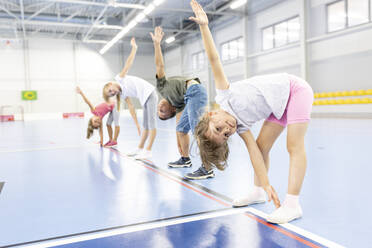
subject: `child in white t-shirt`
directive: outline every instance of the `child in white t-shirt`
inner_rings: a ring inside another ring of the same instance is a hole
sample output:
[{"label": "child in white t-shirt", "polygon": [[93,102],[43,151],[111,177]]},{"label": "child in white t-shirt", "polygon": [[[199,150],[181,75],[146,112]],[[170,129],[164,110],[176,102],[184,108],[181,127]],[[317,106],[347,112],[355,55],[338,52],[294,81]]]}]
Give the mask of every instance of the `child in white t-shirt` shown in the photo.
[{"label": "child in white t-shirt", "polygon": [[[137,127],[138,132],[141,137],[141,139],[137,149],[133,152],[127,155],[133,156],[137,159],[151,159],[152,155],[151,149],[156,135],[156,108],[158,101],[158,97],[153,85],[141,78],[135,76],[131,76],[127,74],[133,63],[137,50],[137,45],[134,38],[132,38],[131,43],[132,49],[123,69],[114,79],[119,83],[111,82],[106,85],[104,92],[104,97],[110,97],[118,94],[127,102],[130,113]],[[130,97],[138,98],[143,108],[143,130],[141,136],[141,129],[137,119],[135,109],[130,99]],[[116,145],[116,140],[120,131],[120,127],[117,125],[115,129],[115,135],[112,141],[106,146],[111,146]],[[146,141],[149,136],[148,144],[145,150],[144,147]],[[119,118],[117,115],[115,118]]]},{"label": "child in white t-shirt", "polygon": [[[247,148],[255,172],[254,187],[248,196],[242,199],[238,199],[233,202],[233,206],[242,206],[266,201],[266,194],[270,202],[272,199],[277,208],[267,219],[271,223],[285,223],[302,216],[302,210],[298,199],[306,169],[306,155],[304,145],[304,138],[307,130],[313,99],[313,92],[311,88],[304,80],[285,73],[253,77],[230,85],[226,77],[208,25],[208,17],[196,0],[192,0],[190,4],[196,16],[189,18],[199,24],[205,49],[213,72],[217,93],[216,102],[221,105],[221,109],[206,113],[199,122],[195,130],[195,136],[198,143],[203,164],[206,170],[211,170],[213,166],[224,170],[229,152],[227,140],[233,133],[237,132],[243,140]],[[288,188],[288,193],[282,206],[274,189],[270,184],[267,172],[269,165],[269,152],[274,142],[288,124],[287,141],[287,147],[290,158],[290,168]],[[256,141],[250,130],[252,124],[260,120],[265,120],[259,135]]]}]

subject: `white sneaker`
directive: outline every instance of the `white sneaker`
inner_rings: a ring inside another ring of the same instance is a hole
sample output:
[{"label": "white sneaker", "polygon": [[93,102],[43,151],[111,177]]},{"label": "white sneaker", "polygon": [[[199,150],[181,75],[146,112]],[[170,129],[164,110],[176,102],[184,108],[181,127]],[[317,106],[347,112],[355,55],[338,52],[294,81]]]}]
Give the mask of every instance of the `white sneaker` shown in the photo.
[{"label": "white sneaker", "polygon": [[262,203],[266,202],[266,195],[265,191],[261,188],[258,187],[254,187],[248,196],[243,198],[234,199],[232,204],[234,208],[235,207],[240,207],[249,205],[254,204]]},{"label": "white sneaker", "polygon": [[147,150],[143,150],[142,152],[134,157],[137,160],[143,160],[145,159],[150,160],[152,157],[152,151]]},{"label": "white sneaker", "polygon": [[282,224],[287,223],[291,221],[302,217],[303,213],[300,205],[294,208],[283,205],[284,206],[282,206],[274,211],[273,213],[268,216],[266,220],[271,223]]},{"label": "white sneaker", "polygon": [[142,153],[143,151],[143,149],[137,148],[137,149],[133,151],[126,154],[128,156],[133,157]]}]

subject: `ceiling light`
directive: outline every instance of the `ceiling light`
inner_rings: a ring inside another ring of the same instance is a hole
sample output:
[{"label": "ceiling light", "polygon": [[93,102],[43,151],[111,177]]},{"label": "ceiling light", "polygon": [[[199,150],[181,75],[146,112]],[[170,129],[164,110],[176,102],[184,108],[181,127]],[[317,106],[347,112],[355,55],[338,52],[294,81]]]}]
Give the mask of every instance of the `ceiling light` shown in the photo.
[{"label": "ceiling light", "polygon": [[169,44],[175,41],[175,37],[173,36],[170,37],[165,40],[167,44]]},{"label": "ceiling light", "polygon": [[132,29],[133,27],[137,25],[138,22],[136,20],[132,20],[128,25],[128,27],[127,25],[128,29]]},{"label": "ceiling light", "polygon": [[156,6],[158,6],[164,2],[166,0],[154,0],[153,4]]},{"label": "ceiling light", "polygon": [[136,17],[136,19],[135,17],[136,22],[140,22],[147,16],[143,13],[139,13]]},{"label": "ceiling light", "polygon": [[147,15],[151,13],[155,8],[156,7],[152,4],[149,5],[145,8],[147,9],[144,9],[143,13]]},{"label": "ceiling light", "polygon": [[233,2],[230,6],[231,9],[235,9],[240,7],[247,3],[247,0],[237,0]]}]

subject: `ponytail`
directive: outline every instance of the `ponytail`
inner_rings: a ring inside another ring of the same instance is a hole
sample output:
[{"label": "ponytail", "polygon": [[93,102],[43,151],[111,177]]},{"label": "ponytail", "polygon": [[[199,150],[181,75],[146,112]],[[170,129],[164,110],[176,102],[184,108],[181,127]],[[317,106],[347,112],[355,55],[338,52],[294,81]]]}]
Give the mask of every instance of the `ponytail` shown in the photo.
[{"label": "ponytail", "polygon": [[92,119],[90,119],[88,123],[87,134],[87,139],[91,138],[92,134],[93,136],[94,129],[97,129],[101,127],[102,126],[98,127],[94,127],[93,124]]},{"label": "ponytail", "polygon": [[93,134],[94,128],[92,123],[92,119],[90,119],[88,123],[87,134],[87,139],[89,139]]}]

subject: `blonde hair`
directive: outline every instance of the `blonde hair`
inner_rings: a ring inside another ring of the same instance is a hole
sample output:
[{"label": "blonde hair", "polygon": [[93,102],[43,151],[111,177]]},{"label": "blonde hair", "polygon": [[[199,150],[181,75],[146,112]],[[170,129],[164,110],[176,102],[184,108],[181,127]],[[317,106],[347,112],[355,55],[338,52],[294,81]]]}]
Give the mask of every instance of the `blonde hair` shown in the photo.
[{"label": "blonde hair", "polygon": [[[109,96],[105,94],[106,90],[109,86],[113,84],[113,82],[108,82],[110,83],[106,83],[103,88],[103,97],[106,102],[109,102],[109,98],[111,98]],[[120,111],[121,99],[120,94],[121,96],[122,90],[120,86],[119,87],[119,92],[121,93],[116,94],[117,106],[117,110]]]},{"label": "blonde hair", "polygon": [[91,118],[88,123],[87,134],[87,139],[88,139],[93,135],[94,129],[96,129],[100,128],[100,126],[98,127],[94,127],[93,125],[92,118]]},{"label": "blonde hair", "polygon": [[206,112],[202,117],[199,122],[195,128],[194,135],[197,141],[202,162],[205,169],[209,170],[215,167],[220,170],[224,170],[227,166],[227,159],[229,155],[229,148],[227,142],[222,143],[224,144],[219,144],[208,138],[206,134],[209,128],[210,117]]}]

